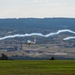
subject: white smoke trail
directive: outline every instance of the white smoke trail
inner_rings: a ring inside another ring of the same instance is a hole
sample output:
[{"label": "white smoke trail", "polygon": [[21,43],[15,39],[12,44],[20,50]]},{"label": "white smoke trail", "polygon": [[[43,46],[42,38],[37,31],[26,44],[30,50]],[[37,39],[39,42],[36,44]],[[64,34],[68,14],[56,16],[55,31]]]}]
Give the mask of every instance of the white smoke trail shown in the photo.
[{"label": "white smoke trail", "polygon": [[75,39],[75,36],[71,36],[73,37],[67,37],[62,40],[68,40]]},{"label": "white smoke trail", "polygon": [[3,40],[9,38],[21,37],[32,36],[34,35],[37,36],[35,35],[44,37],[42,34],[38,33],[32,33],[30,34],[19,34],[11,35],[3,37],[0,38],[0,40]]},{"label": "white smoke trail", "polygon": [[[20,34],[10,35],[3,37],[0,38],[0,40],[3,40],[9,38],[21,37],[32,36],[39,36],[44,37],[48,37],[52,36],[57,35],[64,32],[69,32],[75,34],[75,32],[71,30],[67,29],[63,29],[65,30],[58,30],[57,32],[51,33],[44,35],[41,33],[37,33],[25,34]],[[69,37],[64,39],[62,40],[68,40],[69,38]],[[70,37],[70,40],[71,39],[74,37]]]},{"label": "white smoke trail", "polygon": [[64,32],[69,32],[75,34],[75,32],[71,30],[67,29],[63,29],[65,30],[59,30],[57,31],[58,32],[52,33],[45,35],[45,37],[54,36],[52,35],[57,35]]}]

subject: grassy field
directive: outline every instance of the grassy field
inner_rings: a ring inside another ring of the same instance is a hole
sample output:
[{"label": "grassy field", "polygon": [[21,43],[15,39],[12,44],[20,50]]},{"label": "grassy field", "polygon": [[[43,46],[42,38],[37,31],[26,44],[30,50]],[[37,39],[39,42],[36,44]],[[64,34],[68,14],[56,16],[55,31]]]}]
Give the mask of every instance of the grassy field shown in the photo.
[{"label": "grassy field", "polygon": [[49,60],[25,60],[27,61],[23,60],[0,60],[0,75],[75,75],[75,60],[51,60],[53,61]]}]

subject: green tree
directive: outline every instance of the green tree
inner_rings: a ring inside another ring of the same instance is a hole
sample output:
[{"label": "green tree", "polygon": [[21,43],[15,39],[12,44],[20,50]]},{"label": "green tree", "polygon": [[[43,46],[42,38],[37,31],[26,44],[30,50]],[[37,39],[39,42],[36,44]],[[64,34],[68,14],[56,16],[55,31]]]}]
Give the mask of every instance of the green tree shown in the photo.
[{"label": "green tree", "polygon": [[3,54],[2,52],[0,59],[1,60],[8,60],[7,54],[6,56],[4,53]]},{"label": "green tree", "polygon": [[56,59],[52,56],[50,60],[54,60]]}]

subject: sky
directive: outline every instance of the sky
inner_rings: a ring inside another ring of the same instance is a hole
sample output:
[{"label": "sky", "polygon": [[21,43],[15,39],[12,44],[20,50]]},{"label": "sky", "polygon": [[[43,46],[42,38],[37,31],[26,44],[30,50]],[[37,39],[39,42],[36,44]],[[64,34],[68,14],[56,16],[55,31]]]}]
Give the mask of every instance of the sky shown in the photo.
[{"label": "sky", "polygon": [[0,18],[46,18],[49,17],[47,18],[52,17],[64,17],[75,18],[75,0],[0,0]]}]

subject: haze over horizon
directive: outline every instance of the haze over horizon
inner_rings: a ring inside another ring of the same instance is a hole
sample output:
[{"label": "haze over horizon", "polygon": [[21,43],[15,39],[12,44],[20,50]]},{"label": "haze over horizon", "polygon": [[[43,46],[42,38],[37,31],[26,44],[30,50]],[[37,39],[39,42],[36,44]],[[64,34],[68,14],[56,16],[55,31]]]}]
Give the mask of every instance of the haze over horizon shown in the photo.
[{"label": "haze over horizon", "polygon": [[30,17],[37,18],[52,17],[64,17],[75,18],[75,7],[74,9],[75,5],[75,0],[0,0],[0,18],[25,18]]}]

